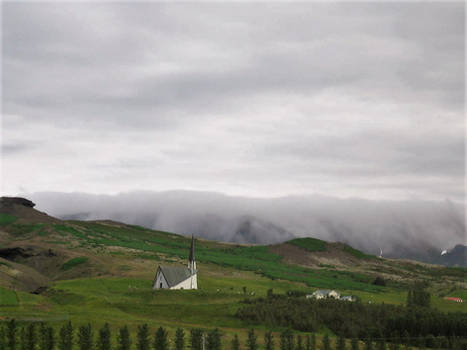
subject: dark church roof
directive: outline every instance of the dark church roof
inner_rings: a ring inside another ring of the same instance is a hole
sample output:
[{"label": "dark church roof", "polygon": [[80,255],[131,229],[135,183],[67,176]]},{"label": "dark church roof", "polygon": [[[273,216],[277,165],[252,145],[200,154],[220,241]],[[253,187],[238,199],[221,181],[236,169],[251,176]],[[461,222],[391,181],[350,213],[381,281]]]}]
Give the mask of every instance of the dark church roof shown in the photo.
[{"label": "dark church roof", "polygon": [[[159,266],[158,271],[159,269],[164,276],[167,283],[170,288],[186,280],[191,277],[191,272],[190,268],[181,266]],[[195,260],[194,245],[194,236],[192,236],[191,246],[190,251],[189,258],[189,262],[193,262]],[[196,269],[193,273],[196,274]],[[156,275],[157,278],[157,272]]]},{"label": "dark church roof", "polygon": [[191,271],[187,267],[165,266],[159,266],[159,268],[164,276],[170,288],[178,284],[187,279],[191,276]]}]

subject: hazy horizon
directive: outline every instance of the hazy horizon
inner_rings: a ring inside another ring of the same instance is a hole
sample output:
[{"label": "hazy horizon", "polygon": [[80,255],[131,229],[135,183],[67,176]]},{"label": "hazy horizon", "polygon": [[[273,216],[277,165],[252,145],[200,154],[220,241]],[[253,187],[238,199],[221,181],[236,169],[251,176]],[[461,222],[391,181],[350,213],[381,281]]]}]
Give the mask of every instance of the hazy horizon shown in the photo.
[{"label": "hazy horizon", "polygon": [[323,193],[315,192],[307,193],[264,196],[242,195],[216,191],[190,189],[184,188],[176,188],[161,190],[141,189],[118,191],[108,193],[80,191],[62,191],[46,190],[27,193],[25,192],[15,192],[2,194],[2,196],[11,197],[20,197],[27,198],[39,194],[48,193],[46,194],[54,193],[68,195],[82,195],[105,196],[116,196],[130,194],[147,193],[151,194],[174,193],[196,193],[213,194],[211,195],[256,200],[261,200],[278,199],[302,197],[311,197],[332,198],[342,200],[350,200],[385,202],[407,202],[414,201],[430,203],[451,202],[463,206],[465,203],[465,198],[460,198],[460,201],[451,198],[437,199],[408,198],[398,199],[383,198],[379,199],[354,196],[348,196],[330,195]]}]

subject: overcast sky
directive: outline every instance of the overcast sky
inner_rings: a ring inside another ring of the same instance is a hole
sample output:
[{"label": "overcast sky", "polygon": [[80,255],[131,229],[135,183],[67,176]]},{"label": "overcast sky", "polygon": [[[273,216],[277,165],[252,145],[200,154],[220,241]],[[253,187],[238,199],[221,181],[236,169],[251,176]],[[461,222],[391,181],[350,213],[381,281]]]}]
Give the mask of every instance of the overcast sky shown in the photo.
[{"label": "overcast sky", "polygon": [[465,167],[464,72],[464,2],[415,3],[238,3],[234,4],[206,3],[7,3],[3,2],[3,44],[2,193],[11,195],[41,191],[75,191],[109,194],[139,189],[154,190],[185,189],[222,192],[233,195],[266,197],[316,193],[341,197],[351,196],[374,199],[463,199]]}]

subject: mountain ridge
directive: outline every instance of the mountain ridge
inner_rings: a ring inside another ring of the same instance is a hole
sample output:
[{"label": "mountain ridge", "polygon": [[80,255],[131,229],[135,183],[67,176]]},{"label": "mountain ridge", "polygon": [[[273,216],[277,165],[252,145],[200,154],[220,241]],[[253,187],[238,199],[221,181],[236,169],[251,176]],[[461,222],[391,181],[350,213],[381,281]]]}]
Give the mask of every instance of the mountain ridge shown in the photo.
[{"label": "mountain ridge", "polygon": [[[229,331],[243,329],[250,326],[235,317],[235,312],[249,298],[277,293],[284,294],[297,291],[303,295],[312,293],[317,289],[335,289],[346,295],[353,295],[366,303],[386,303],[399,305],[405,302],[407,289],[416,284],[426,285],[430,290],[434,307],[444,311],[465,311],[466,304],[450,302],[445,296],[467,298],[467,269],[437,266],[413,261],[382,258],[364,253],[344,243],[331,243],[315,238],[295,238],[285,242],[267,245],[216,242],[200,238],[196,239],[196,254],[199,291],[152,291],[151,286],[158,265],[186,266],[192,237],[106,220],[83,221],[55,219],[30,207],[13,205],[6,214],[0,201],[0,311],[3,316],[25,320],[71,319],[75,322],[108,322],[118,326],[124,318],[135,326],[142,321],[158,327],[162,324],[172,327],[222,327]],[[175,314],[173,305],[182,305]]]},{"label": "mountain ridge", "polygon": [[[0,257],[6,263],[23,264],[37,270],[43,281],[66,278],[77,277],[71,272],[60,269],[66,261],[81,256],[77,251],[86,246],[93,254],[85,254],[92,262],[101,260],[99,251],[111,252],[116,249],[152,253],[157,260],[162,256],[182,257],[179,252],[181,242],[189,239],[184,236],[162,231],[156,231],[111,220],[82,221],[72,220],[60,220],[38,211],[32,207],[1,200],[0,205],[1,220],[0,241],[6,247],[0,250]],[[252,265],[261,260],[273,262],[278,261],[306,268],[320,269],[324,267],[343,272],[350,268],[359,273],[363,272],[369,276],[376,277],[375,271],[394,279],[402,280],[393,270],[394,266],[387,268],[392,260],[378,258],[364,253],[342,242],[331,243],[315,238],[296,238],[271,245],[231,244],[207,240],[200,240],[201,247],[198,251],[201,261],[222,265],[226,264],[253,271],[262,270]],[[289,278],[268,262],[266,275]],[[252,262],[227,262],[236,255],[236,248]],[[12,258],[8,258],[6,250],[15,248],[19,252],[28,252],[29,256],[24,256],[19,253]],[[86,273],[106,274],[111,272],[97,268]],[[417,266],[423,266],[415,262],[408,262]],[[245,252],[248,248],[252,253]],[[34,285],[31,289],[41,286]],[[83,272],[78,270],[78,275]]]},{"label": "mountain ridge", "polygon": [[[456,259],[439,259],[441,251],[450,250],[458,244],[464,245],[466,237],[463,205],[450,202],[396,201],[376,201],[357,199],[340,199],[322,196],[294,196],[270,199],[232,197],[218,193],[209,192],[179,191],[157,192],[144,191],[124,193],[117,195],[99,195],[52,193],[37,193],[32,196],[43,208],[61,218],[101,219],[108,218],[145,227],[186,234],[194,233],[205,238],[226,242],[271,244],[278,243],[290,238],[311,236],[330,241],[342,241],[370,254],[379,255],[382,249],[384,256],[395,258],[408,258],[430,263],[445,264],[467,262],[462,256]],[[243,231],[239,228],[250,226],[248,231]],[[84,217],[74,213],[87,213]]]}]

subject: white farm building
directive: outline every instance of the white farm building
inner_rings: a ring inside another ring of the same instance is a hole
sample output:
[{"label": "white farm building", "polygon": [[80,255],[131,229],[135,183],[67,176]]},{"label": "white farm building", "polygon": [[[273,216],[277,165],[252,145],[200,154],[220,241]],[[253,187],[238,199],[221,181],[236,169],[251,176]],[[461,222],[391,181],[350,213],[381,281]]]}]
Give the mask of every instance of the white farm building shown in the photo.
[{"label": "white farm building", "polygon": [[330,298],[339,299],[340,297],[340,293],[334,290],[318,290],[313,293],[313,294],[305,296],[308,298],[321,299],[325,299]]},{"label": "white farm building", "polygon": [[194,250],[194,237],[192,236],[191,246],[190,250],[189,259],[187,267],[181,266],[158,266],[152,289],[197,289],[197,271]]}]

